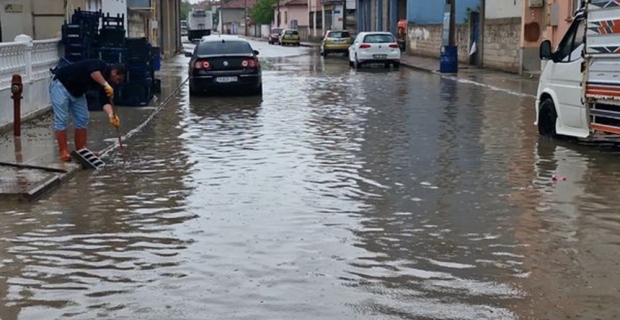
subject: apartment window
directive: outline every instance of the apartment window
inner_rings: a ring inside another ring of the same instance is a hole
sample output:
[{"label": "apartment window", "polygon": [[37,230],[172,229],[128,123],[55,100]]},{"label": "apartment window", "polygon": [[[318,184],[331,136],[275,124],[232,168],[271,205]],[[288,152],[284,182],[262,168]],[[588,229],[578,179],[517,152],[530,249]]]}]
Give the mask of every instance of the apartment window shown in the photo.
[{"label": "apartment window", "polygon": [[284,23],[287,24],[288,24],[288,13],[286,10],[284,13]]}]

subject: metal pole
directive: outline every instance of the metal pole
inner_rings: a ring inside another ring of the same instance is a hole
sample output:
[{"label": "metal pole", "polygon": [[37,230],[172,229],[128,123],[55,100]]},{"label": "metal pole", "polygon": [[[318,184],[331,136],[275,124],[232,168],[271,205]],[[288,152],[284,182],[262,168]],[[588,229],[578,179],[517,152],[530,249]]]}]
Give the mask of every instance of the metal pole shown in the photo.
[{"label": "metal pole", "polygon": [[343,18],[342,26],[342,30],[346,30],[347,29],[346,25],[347,9],[346,3],[347,5],[347,0],[343,0],[342,16]]},{"label": "metal pole", "polygon": [[22,97],[23,87],[22,77],[17,74],[13,74],[11,82],[11,89],[12,97],[14,105],[14,111],[13,109],[14,119],[13,123],[14,135],[16,137],[21,137],[21,101]]},{"label": "metal pole", "polygon": [[245,11],[245,20],[244,24],[245,28],[245,36],[248,36],[248,13],[247,0],[244,1]]},{"label": "metal pole", "polygon": [[455,34],[455,10],[456,0],[446,0],[446,4],[450,5],[450,14],[449,35],[449,44],[450,46],[454,46],[456,45]]},{"label": "metal pole", "polygon": [[280,28],[281,21],[280,16],[280,0],[277,0],[277,15],[276,19],[277,23],[276,28]]},{"label": "metal pole", "polygon": [[480,19],[479,24],[479,37],[477,46],[478,48],[478,57],[479,67],[483,67],[484,63],[484,39],[485,23],[486,17],[485,13],[486,9],[486,0],[480,0],[480,11],[479,15]]}]

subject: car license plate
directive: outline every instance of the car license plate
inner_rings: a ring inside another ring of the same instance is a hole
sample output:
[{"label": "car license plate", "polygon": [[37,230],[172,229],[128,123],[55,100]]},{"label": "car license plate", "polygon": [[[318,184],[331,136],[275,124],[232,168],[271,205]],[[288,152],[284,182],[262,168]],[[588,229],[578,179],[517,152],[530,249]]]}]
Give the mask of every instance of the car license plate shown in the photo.
[{"label": "car license plate", "polygon": [[377,54],[373,55],[373,58],[376,59],[386,59],[387,57],[387,55],[383,54]]},{"label": "car license plate", "polygon": [[226,83],[237,82],[238,80],[238,78],[234,76],[230,77],[218,77],[216,78],[216,82],[221,83]]}]

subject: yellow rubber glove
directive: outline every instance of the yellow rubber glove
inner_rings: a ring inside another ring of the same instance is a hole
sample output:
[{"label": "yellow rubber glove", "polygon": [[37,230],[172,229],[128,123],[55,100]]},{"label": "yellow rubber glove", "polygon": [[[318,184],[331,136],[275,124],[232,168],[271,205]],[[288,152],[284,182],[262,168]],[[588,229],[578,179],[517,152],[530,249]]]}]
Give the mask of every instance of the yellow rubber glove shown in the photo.
[{"label": "yellow rubber glove", "polygon": [[106,94],[108,98],[113,98],[114,94],[114,91],[112,87],[106,82],[104,85],[104,89]]},{"label": "yellow rubber glove", "polygon": [[118,128],[120,125],[120,119],[117,115],[113,114],[111,116],[110,114],[109,120],[112,127]]}]

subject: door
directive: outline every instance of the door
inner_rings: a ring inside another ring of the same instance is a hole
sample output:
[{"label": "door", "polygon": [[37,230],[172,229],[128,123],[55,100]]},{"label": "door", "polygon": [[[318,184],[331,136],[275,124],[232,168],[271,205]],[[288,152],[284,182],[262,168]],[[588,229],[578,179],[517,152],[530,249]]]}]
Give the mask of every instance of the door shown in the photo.
[{"label": "door", "polygon": [[479,39],[480,29],[480,13],[476,11],[470,12],[470,44],[469,61],[470,65],[479,66],[480,62],[480,57],[478,49],[480,45]]},{"label": "door", "polygon": [[563,126],[582,129],[587,126],[585,114],[585,107],[582,102],[582,89],[581,84],[583,77],[581,70],[582,58],[582,53],[584,45],[585,27],[585,20],[582,18],[575,20],[560,43],[553,57],[553,68],[551,74],[551,86],[557,97],[558,101],[557,109],[560,122]]}]

